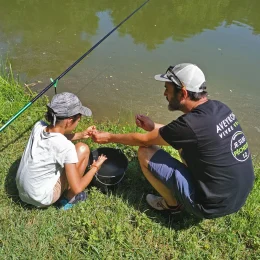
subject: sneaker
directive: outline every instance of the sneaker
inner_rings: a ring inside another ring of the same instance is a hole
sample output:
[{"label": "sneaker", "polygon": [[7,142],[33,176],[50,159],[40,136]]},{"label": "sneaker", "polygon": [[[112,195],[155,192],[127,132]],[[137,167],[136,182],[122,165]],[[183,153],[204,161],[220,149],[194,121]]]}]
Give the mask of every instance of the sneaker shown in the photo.
[{"label": "sneaker", "polygon": [[148,194],[146,197],[146,200],[149,205],[153,208],[160,211],[168,211],[172,214],[177,214],[182,212],[183,208],[184,207],[180,204],[176,206],[168,206],[166,202],[163,197],[156,196],[152,194]]},{"label": "sneaker", "polygon": [[60,208],[64,210],[67,210],[71,208],[77,203],[81,201],[85,201],[87,199],[87,195],[86,192],[83,191],[81,192],[76,195],[70,200],[66,199],[67,198],[62,198],[59,202],[59,203],[61,206]]}]

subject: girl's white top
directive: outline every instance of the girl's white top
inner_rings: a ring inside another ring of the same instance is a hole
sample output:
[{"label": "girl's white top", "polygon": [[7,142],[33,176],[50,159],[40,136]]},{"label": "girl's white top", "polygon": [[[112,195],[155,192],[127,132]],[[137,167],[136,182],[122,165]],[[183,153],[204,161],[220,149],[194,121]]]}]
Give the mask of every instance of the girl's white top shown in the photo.
[{"label": "girl's white top", "polygon": [[50,133],[45,131],[47,124],[42,121],[38,121],[35,125],[30,136],[28,143],[21,159],[16,178],[16,182],[21,200],[32,205],[39,206],[50,205],[53,197],[53,189],[61,174],[65,174],[64,168],[64,164],[69,163],[78,163],[78,158],[74,144],[66,138],[63,134],[57,133]]}]

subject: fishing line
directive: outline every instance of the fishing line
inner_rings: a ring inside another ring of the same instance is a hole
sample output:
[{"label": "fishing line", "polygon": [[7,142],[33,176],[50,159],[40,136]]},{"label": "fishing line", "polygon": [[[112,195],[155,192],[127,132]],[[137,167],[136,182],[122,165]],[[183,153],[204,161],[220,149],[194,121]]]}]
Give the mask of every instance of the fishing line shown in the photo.
[{"label": "fishing line", "polygon": [[139,10],[147,3],[151,0],[146,0],[145,2],[129,15],[115,27],[100,40],[94,45],[84,54],[77,60],[68,68],[44,89],[37,95],[28,103],[18,112],[0,128],[0,133],[20,115],[28,108],[39,98],[48,90],[54,85],[64,76],[74,67],[83,59],[90,53],[100,44],[118,28],[132,16]]}]

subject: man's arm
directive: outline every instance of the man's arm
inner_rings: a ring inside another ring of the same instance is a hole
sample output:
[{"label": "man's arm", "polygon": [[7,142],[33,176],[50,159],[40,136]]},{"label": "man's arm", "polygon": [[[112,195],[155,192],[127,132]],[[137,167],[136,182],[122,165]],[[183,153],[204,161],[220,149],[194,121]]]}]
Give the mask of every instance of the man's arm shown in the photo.
[{"label": "man's arm", "polygon": [[147,116],[139,114],[138,113],[135,117],[135,121],[137,126],[147,131],[149,131],[149,132],[164,126],[164,125],[153,122],[153,120],[152,120]]},{"label": "man's arm", "polygon": [[108,143],[117,143],[134,146],[139,146],[160,145],[169,145],[161,136],[159,132],[159,128],[155,128],[151,131],[143,134],[141,133],[118,134],[114,134],[106,132],[97,132],[92,134],[92,138],[95,142],[103,144]]},{"label": "man's arm", "polygon": [[158,129],[164,126],[163,124],[154,123],[155,125],[155,129]]}]

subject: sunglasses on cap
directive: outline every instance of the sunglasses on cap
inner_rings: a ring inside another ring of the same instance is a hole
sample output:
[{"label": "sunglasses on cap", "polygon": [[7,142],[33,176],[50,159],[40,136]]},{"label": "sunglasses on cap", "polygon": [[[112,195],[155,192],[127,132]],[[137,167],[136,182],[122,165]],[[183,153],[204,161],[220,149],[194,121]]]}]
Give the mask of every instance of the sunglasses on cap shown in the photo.
[{"label": "sunglasses on cap", "polygon": [[[184,87],[182,83],[178,77],[176,75],[173,70],[174,68],[174,66],[169,66],[167,70],[166,69],[166,74],[167,78],[173,82],[177,87],[177,88],[182,89]],[[175,83],[177,82],[178,84]]]}]

